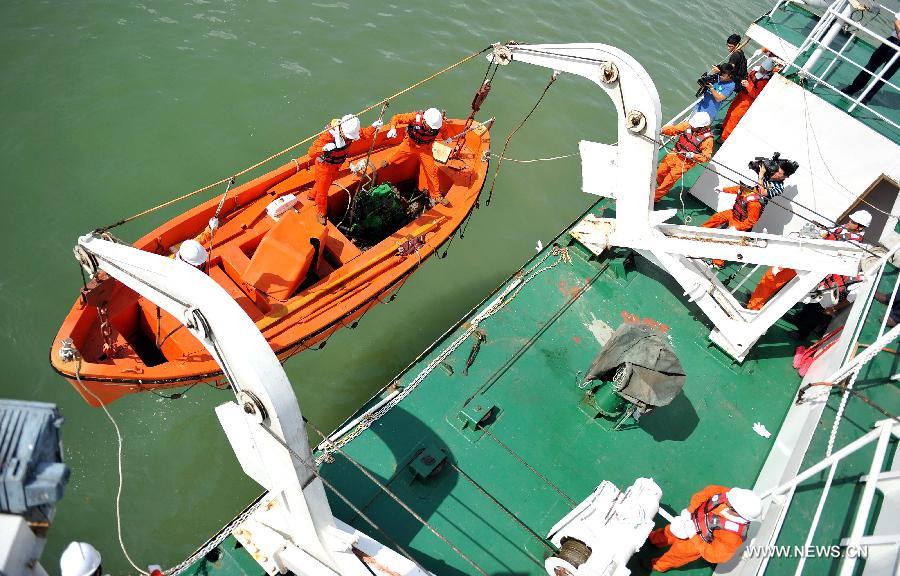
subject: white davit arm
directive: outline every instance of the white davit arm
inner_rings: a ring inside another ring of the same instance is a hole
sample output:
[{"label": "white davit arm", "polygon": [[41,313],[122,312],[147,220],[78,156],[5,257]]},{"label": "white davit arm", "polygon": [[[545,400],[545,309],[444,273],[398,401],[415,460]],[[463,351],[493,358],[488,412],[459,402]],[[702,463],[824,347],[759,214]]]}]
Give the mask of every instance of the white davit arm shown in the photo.
[{"label": "white davit arm", "polygon": [[[282,560],[293,572],[303,575],[371,575],[352,551],[360,539],[348,538],[346,530],[336,527],[322,481],[314,471],[314,463],[297,398],[278,359],[253,322],[227,292],[201,271],[183,262],[89,235],[79,238],[76,254],[91,275],[101,270],[157,305],[182,322],[218,362],[235,392],[237,399],[216,407],[219,419],[245,472],[283,503],[284,517],[279,519],[278,533],[297,548],[284,547]],[[399,574],[422,574],[404,558],[395,555],[403,566],[393,568]]]},{"label": "white davit arm", "polygon": [[572,43],[574,44],[497,45],[491,57],[502,62],[522,62],[584,77],[598,85],[609,97],[617,110],[617,149],[616,174],[608,179],[615,183],[617,220],[629,222],[629,227],[619,227],[618,234],[642,233],[650,227],[649,215],[653,208],[651,191],[656,187],[655,179],[658,151],[657,137],[661,127],[661,110],[659,98],[655,85],[644,67],[628,54],[614,47],[597,43]]}]

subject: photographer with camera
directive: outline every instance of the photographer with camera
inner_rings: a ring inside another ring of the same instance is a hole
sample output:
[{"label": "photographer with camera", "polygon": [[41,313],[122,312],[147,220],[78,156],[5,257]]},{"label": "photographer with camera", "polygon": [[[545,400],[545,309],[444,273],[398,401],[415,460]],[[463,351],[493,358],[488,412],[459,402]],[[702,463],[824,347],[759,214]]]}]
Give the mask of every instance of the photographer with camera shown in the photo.
[{"label": "photographer with camera", "polygon": [[[749,167],[757,171],[758,177],[755,188],[743,183],[738,185],[722,188],[720,192],[736,194],[735,200],[731,209],[716,213],[700,226],[710,228],[725,228],[743,231],[751,231],[760,218],[768,200],[783,194],[783,181],[795,172],[798,166],[796,162],[780,158],[780,153],[776,152],[771,158],[758,157],[749,163]],[[721,267],[725,264],[723,260],[713,260],[714,266]]]},{"label": "photographer with camera", "polygon": [[713,136],[710,128],[711,118],[706,112],[695,112],[688,121],[673,125],[662,126],[661,133],[668,136],[679,136],[672,151],[667,154],[659,163],[657,174],[657,188],[654,195],[654,202],[661,200],[684,174],[698,163],[705,163],[710,160],[713,150]]},{"label": "photographer with camera", "polygon": [[715,118],[723,102],[735,92],[735,83],[733,79],[734,70],[734,66],[728,62],[718,67],[719,72],[713,75],[705,74],[697,81],[700,86],[697,94],[698,98],[702,95],[700,102],[694,108],[694,112],[705,112],[710,115],[711,120]]},{"label": "photographer with camera", "polygon": [[[747,308],[751,310],[760,310],[770,298],[792,279],[796,276],[796,270],[771,267],[763,276],[751,295]],[[859,210],[848,216],[847,224],[831,228],[821,227],[819,236],[824,239],[838,241],[861,242],[866,229],[871,224],[872,216],[867,210]],[[851,284],[850,279],[837,275],[831,275],[821,283],[830,286],[846,287]],[[840,303],[842,295],[838,289],[838,296],[834,301]],[[846,295],[842,296],[847,300]]]}]

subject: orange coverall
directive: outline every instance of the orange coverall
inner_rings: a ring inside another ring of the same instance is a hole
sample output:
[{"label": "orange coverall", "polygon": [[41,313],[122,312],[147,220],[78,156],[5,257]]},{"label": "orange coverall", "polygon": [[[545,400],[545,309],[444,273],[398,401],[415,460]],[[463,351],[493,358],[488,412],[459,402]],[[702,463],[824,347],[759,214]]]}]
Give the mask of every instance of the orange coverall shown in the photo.
[{"label": "orange coverall", "polygon": [[[314,163],[314,172],[315,180],[314,185],[309,195],[315,199],[318,215],[323,216],[327,215],[328,193],[330,187],[343,163],[337,164],[328,163],[323,161],[324,146],[330,143],[335,143],[334,138],[330,131],[320,134],[310,147],[307,154]],[[349,143],[372,139],[378,129],[372,127],[365,127],[360,130],[360,139]],[[340,153],[346,154],[346,150]]]},{"label": "orange coverall", "polygon": [[[747,214],[744,220],[740,220],[734,210],[734,208],[716,213],[700,226],[710,228],[731,228],[741,231],[750,231],[759,220],[763,210],[763,205],[759,199],[758,194],[755,190],[738,186],[723,187],[723,192],[737,194],[734,204],[737,204],[741,196],[745,197],[747,204]],[[755,198],[752,199],[746,199],[751,196]]]},{"label": "orange coverall", "polygon": [[[751,295],[747,308],[753,310],[760,310],[770,298],[798,274],[792,269],[780,269],[770,268],[763,276]],[[861,242],[863,237],[861,232],[852,232],[841,226],[829,230],[824,239],[837,240],[850,240],[856,242]]]},{"label": "orange coverall", "polygon": [[762,277],[751,295],[747,308],[751,310],[760,310],[772,296],[797,275],[795,269],[783,268],[785,269],[772,267],[767,270]]},{"label": "orange coverall", "polygon": [[[750,231],[759,220],[763,210],[763,205],[758,197],[758,193],[752,189],[739,186],[724,187],[722,192],[737,194],[734,208],[716,213],[700,226],[710,228],[728,228],[743,231]],[[747,215],[742,221],[734,210],[742,196],[745,200]],[[725,266],[725,260],[715,259],[712,263],[719,267]]]},{"label": "orange coverall", "polygon": [[[736,533],[725,530],[713,530],[713,543],[706,543],[698,533],[686,540],[675,538],[668,525],[663,528],[655,530],[650,534],[649,539],[653,545],[660,548],[670,546],[669,550],[660,557],[654,560],[652,564],[653,570],[664,572],[670,569],[679,567],[701,558],[713,564],[725,562],[733,556],[743,543],[743,539]],[[693,495],[687,508],[692,514],[698,507],[715,494],[727,492],[728,488],[722,486],[710,485]]]},{"label": "orange coverall", "polygon": [[752,70],[748,73],[747,84],[743,90],[739,92],[732,102],[723,121],[723,127],[720,140],[724,143],[753,102],[768,82],[770,78],[765,78],[754,81],[756,71]]},{"label": "orange coverall", "polygon": [[[711,135],[700,143],[700,152],[691,159],[685,158],[675,151],[671,151],[660,161],[657,174],[657,187],[654,197],[654,202],[657,202],[664,197],[684,174],[698,163],[705,163],[710,160],[713,150],[713,139]],[[668,125],[661,128],[661,133],[668,136],[682,135],[690,128],[690,124],[686,121],[674,126]]]},{"label": "orange coverall", "polygon": [[[398,146],[396,151],[389,161],[389,164],[397,164],[405,162],[410,159],[415,158],[419,167],[419,188],[428,190],[431,198],[436,199],[442,196],[439,186],[439,180],[438,169],[435,163],[432,152],[432,142],[421,144],[414,142],[406,133],[402,143]],[[418,112],[395,115],[391,120],[390,125],[400,131],[401,125],[405,126],[415,121]],[[442,126],[435,139],[440,140],[447,139],[445,126]]]}]

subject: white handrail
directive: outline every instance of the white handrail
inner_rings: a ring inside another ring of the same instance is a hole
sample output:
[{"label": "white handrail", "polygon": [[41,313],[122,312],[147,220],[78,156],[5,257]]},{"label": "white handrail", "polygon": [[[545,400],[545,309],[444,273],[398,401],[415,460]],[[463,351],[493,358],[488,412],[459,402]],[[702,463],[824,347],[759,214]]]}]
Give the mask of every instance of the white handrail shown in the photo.
[{"label": "white handrail", "polygon": [[[883,82],[900,92],[900,88],[884,76],[884,72],[900,57],[900,47],[894,46],[887,38],[876,33],[864,25],[849,18],[852,8],[848,0],[837,0],[832,3],[807,36],[782,73],[786,73],[792,67],[798,69],[803,75],[814,79],[816,86],[823,84],[828,88],[836,92],[841,91],[823,79],[837,60],[848,63],[859,69],[868,72],[865,67],[842,55],[851,40],[844,44],[840,51],[836,51],[828,45],[836,34],[840,22],[854,27],[856,31],[852,37],[859,36],[859,31],[869,37],[876,45],[892,45],[896,53],[888,63],[877,73],[869,72],[872,76],[862,93],[857,98],[850,98],[851,104],[847,113],[851,113],[860,106],[896,128],[900,129],[900,125],[870,107],[862,101],[878,82]],[[835,58],[820,75],[814,74],[811,69],[825,50],[833,54]],[[798,58],[812,46],[816,46],[816,50],[807,58],[802,67],[797,64]]]},{"label": "white handrail", "polygon": [[[855,547],[859,546],[863,533],[868,522],[879,474],[883,465],[888,445],[892,434],[893,424],[889,425],[881,425],[875,451],[869,471],[850,537],[847,541],[847,547]],[[841,567],[840,576],[853,576],[857,558],[853,556],[845,559]]]},{"label": "white handrail", "polygon": [[760,497],[763,499],[770,498],[795,488],[801,483],[814,476],[825,469],[880,437],[883,426],[891,429],[895,426],[900,426],[897,422],[890,420],[882,420],[876,423],[876,428],[814,465],[788,481],[763,493]]}]

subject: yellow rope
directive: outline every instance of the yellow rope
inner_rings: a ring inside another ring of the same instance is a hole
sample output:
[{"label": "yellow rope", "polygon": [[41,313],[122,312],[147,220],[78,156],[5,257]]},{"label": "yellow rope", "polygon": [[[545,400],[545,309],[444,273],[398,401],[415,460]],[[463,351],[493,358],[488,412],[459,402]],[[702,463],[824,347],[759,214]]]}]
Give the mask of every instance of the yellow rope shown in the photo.
[{"label": "yellow rope", "polygon": [[[116,227],[201,193],[227,182],[232,178],[241,176],[309,142],[325,132],[327,128],[310,136],[230,176],[158,205],[140,212],[101,229],[103,231]],[[382,104],[398,97],[461,65],[491,49],[492,45],[473,53],[451,65],[399,91],[392,95],[366,107],[355,115],[360,116]]]}]

